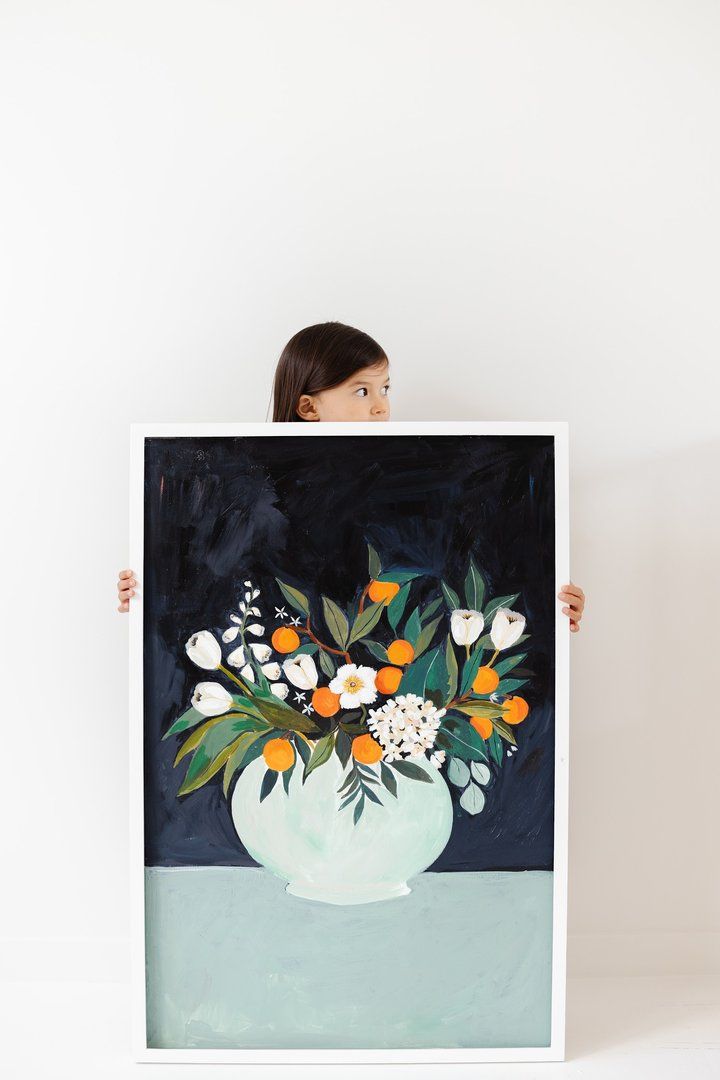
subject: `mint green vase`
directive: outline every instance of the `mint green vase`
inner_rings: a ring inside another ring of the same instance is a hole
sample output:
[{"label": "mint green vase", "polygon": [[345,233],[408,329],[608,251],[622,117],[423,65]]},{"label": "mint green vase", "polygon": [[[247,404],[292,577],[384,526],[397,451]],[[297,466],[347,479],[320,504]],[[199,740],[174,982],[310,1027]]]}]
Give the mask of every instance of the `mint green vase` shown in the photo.
[{"label": "mint green vase", "polygon": [[280,777],[269,795],[260,803],[259,792],[267,767],[262,756],[256,759],[241,772],[232,796],[231,809],[235,829],[249,854],[259,863],[288,882],[286,891],[303,898],[344,905],[365,903],[399,897],[409,892],[408,880],[428,868],[444,849],[450,836],[453,816],[450,794],[444,778],[425,757],[412,759],[429,776],[430,783],[409,779],[392,770],[397,783],[397,799],[383,785],[372,785],[383,805],[366,800],[364,811],[358,823],[353,825],[353,805],[337,810],[343,798],[336,793],[347,773],[334,753],[327,763],[313,770],[303,786],[301,762],[293,771],[286,794]]}]

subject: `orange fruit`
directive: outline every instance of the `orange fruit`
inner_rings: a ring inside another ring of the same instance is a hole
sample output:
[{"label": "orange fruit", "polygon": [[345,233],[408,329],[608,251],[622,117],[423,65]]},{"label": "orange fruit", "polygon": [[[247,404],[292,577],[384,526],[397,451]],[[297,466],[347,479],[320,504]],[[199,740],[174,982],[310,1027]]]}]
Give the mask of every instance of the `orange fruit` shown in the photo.
[{"label": "orange fruit", "polygon": [[491,735],[493,731],[493,726],[490,718],[479,716],[469,718],[470,725],[473,727],[483,740],[487,740]]},{"label": "orange fruit", "polygon": [[272,634],[271,641],[274,649],[280,653],[290,653],[300,646],[300,640],[299,636],[295,630],[289,627],[284,627],[280,626]]},{"label": "orange fruit", "polygon": [[399,591],[400,587],[399,583],[380,581],[373,579],[370,583],[368,590],[368,595],[373,602],[379,602],[384,601],[387,605]]},{"label": "orange fruit", "polygon": [[352,755],[358,761],[364,764],[373,764],[380,760],[382,756],[382,750],[380,746],[370,734],[365,734],[354,738],[352,744]]},{"label": "orange fruit", "polygon": [[521,723],[527,716],[529,712],[529,705],[522,697],[514,696],[505,702],[503,706],[503,712],[502,719],[509,724],[514,725]]},{"label": "orange fruit", "polygon": [[500,680],[497,672],[487,666],[481,666],[478,670],[472,685],[473,691],[479,694],[489,694],[496,690]]},{"label": "orange fruit", "polygon": [[404,639],[396,639],[389,645],[387,650],[388,658],[392,664],[403,665],[410,663],[414,656],[414,649],[410,642]]},{"label": "orange fruit", "polygon": [[387,694],[392,694],[397,690],[401,681],[403,673],[400,668],[389,666],[384,666],[377,672],[375,680],[375,686],[380,693]]},{"label": "orange fruit", "polygon": [[315,711],[320,715],[324,717],[330,717],[336,714],[340,707],[340,696],[330,691],[329,687],[319,687],[313,692],[312,699],[312,705]]},{"label": "orange fruit", "polygon": [[290,768],[293,764],[295,759],[295,751],[289,740],[282,738],[276,738],[270,740],[264,745],[262,753],[266,763],[269,768],[277,772],[283,772]]}]

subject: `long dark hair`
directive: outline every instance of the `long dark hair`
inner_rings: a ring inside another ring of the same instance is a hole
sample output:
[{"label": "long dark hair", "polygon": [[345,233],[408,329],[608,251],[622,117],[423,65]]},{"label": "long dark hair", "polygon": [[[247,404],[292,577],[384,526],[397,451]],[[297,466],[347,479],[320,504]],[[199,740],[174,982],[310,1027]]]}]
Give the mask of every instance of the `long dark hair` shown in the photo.
[{"label": "long dark hair", "polygon": [[299,331],[288,341],[279,358],[273,382],[273,422],[303,421],[296,411],[301,395],[318,393],[341,384],[361,369],[378,366],[388,360],[385,352],[376,341],[363,331],[338,322],[331,321],[310,326]]}]

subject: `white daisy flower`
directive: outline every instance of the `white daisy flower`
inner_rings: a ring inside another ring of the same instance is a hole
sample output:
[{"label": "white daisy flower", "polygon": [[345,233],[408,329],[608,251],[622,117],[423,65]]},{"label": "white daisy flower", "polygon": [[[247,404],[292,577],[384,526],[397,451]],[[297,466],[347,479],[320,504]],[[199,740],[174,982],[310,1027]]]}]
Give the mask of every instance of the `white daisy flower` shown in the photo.
[{"label": "white daisy flower", "polygon": [[375,686],[376,671],[369,667],[352,664],[346,664],[339,667],[335,677],[329,684],[329,688],[332,693],[339,695],[341,707],[347,709],[357,708],[361,703],[368,704],[374,702],[378,696]]}]

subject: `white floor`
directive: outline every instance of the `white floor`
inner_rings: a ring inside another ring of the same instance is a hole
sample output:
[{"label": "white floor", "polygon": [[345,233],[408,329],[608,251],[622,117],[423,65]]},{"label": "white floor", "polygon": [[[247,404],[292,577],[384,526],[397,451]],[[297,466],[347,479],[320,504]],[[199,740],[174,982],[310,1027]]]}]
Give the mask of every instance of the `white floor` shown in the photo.
[{"label": "white floor", "polygon": [[564,1064],[460,1066],[377,1066],[371,1069],[358,1066],[271,1067],[135,1065],[130,1059],[128,1044],[129,1007],[128,988],[124,983],[5,983],[0,985],[0,1064],[6,1080],[45,1078],[75,1080],[158,1076],[188,1080],[216,1075],[272,1078],[287,1074],[295,1078],[382,1076],[431,1078],[464,1077],[581,1078],[611,1077],[615,1080],[689,1080],[720,1077],[720,977],[638,977],[634,978],[571,978],[568,985],[568,1059]]}]

